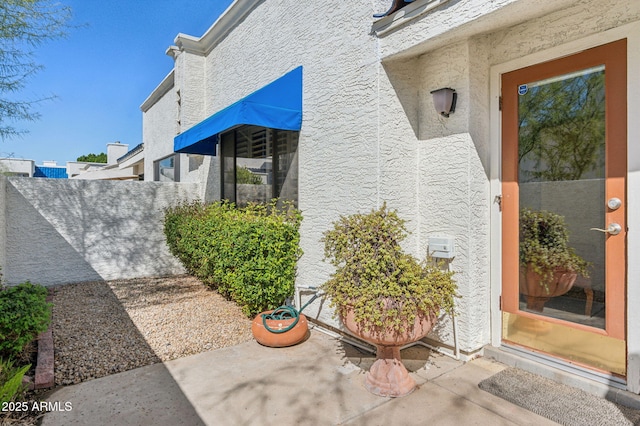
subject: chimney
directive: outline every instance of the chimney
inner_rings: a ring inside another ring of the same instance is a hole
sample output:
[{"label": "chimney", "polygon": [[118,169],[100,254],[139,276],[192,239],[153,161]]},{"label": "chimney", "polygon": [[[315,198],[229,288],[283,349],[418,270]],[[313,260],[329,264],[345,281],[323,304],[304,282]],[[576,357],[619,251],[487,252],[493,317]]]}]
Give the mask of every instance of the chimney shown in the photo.
[{"label": "chimney", "polygon": [[107,144],[107,164],[110,165],[117,164],[117,160],[128,152],[128,144],[122,144],[118,141],[116,142]]}]

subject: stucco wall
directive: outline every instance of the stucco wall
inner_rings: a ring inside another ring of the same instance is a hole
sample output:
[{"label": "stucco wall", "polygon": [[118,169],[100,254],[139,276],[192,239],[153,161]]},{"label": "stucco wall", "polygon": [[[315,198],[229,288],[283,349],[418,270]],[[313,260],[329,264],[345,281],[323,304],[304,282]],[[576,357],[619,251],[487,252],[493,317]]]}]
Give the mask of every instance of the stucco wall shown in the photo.
[{"label": "stucco wall", "polygon": [[[639,2],[621,2],[573,1],[543,2],[527,0],[485,2],[452,0],[419,19],[407,19],[405,25],[399,25],[391,32],[380,36],[380,52],[386,72],[402,105],[405,117],[398,116],[402,111],[387,113],[401,123],[406,116],[410,122],[419,143],[418,206],[419,220],[418,244],[423,247],[429,234],[445,232],[456,237],[458,255],[451,265],[456,272],[462,297],[459,301],[458,329],[463,350],[470,350],[485,343],[490,336],[490,231],[490,196],[491,154],[490,127],[491,117],[499,112],[490,112],[489,73],[491,65],[532,53],[638,19],[640,8]],[[458,94],[457,111],[447,119],[434,115],[429,92],[440,87],[454,87]],[[387,108],[395,104],[381,95],[379,103]]]},{"label": "stucco wall", "polygon": [[[368,211],[386,202],[404,218],[411,233],[404,245],[407,250],[421,259],[426,255],[428,236],[447,234],[455,237],[458,255],[451,265],[461,290],[458,323],[461,349],[473,353],[489,341],[488,212],[488,180],[485,168],[488,161],[487,120],[478,119],[471,96],[486,109],[488,88],[487,45],[463,41],[425,55],[398,61],[380,62],[380,40],[371,34],[372,14],[389,5],[384,3],[362,5],[315,2],[308,1],[293,8],[283,7],[282,2],[262,2],[217,45],[205,59],[205,112],[182,108],[183,122],[201,120],[265,85],[299,65],[303,66],[303,122],[299,146],[299,204],[304,216],[301,231],[301,243],[304,254],[298,265],[298,286],[320,286],[333,270],[323,260],[322,234],[339,215]],[[430,91],[445,86],[457,88],[459,97],[458,110],[448,119],[438,116],[432,105]],[[335,327],[340,327],[327,305],[313,304],[304,312]],[[453,345],[452,325],[445,320],[432,337]],[[485,84],[471,91],[469,68],[480,64],[486,69],[473,78]],[[192,53],[182,52],[176,59],[176,75],[189,69],[185,65]],[[472,140],[470,130],[479,136]],[[268,39],[261,35],[269,31]]]},{"label": "stucco wall", "polygon": [[[556,0],[552,1],[542,0],[493,0],[489,2],[485,0],[449,0],[441,6],[431,10],[425,14],[421,14],[420,10],[403,16],[395,21],[393,31],[379,32],[381,43],[381,57],[387,59],[405,57],[414,57],[439,48],[503,28],[508,28],[569,7],[577,3],[587,3],[592,0]],[[417,0],[415,5],[426,10],[431,0]],[[372,29],[377,30],[378,25],[374,24]],[[604,3],[610,3],[615,0],[611,0]]]},{"label": "stucco wall", "polygon": [[[491,157],[490,121],[499,111],[490,111],[490,66],[639,18],[640,3],[631,1],[553,0],[450,0],[426,14],[406,14],[392,30],[378,34],[372,14],[388,8],[390,1],[354,2],[281,1],[253,2],[251,12],[233,25],[204,56],[187,49],[176,56],[176,85],[182,93],[181,131],[260,88],[298,66],[303,65],[303,121],[299,145],[299,204],[304,216],[301,231],[301,245],[305,253],[298,265],[298,286],[317,286],[326,281],[332,270],[323,260],[322,235],[339,215],[367,211],[385,202],[405,219],[411,233],[404,247],[419,258],[426,254],[428,237],[441,234],[455,236],[457,256],[451,263],[463,297],[458,301],[458,335],[462,351],[474,352],[490,341],[491,277],[490,182],[491,166],[500,163]],[[442,87],[454,87],[458,94],[457,111],[448,118],[440,117],[433,108],[430,91]],[[219,174],[216,158],[206,157],[198,161],[198,180],[211,189],[208,196],[214,198]],[[339,325],[326,305],[314,304],[304,312],[335,327]],[[452,325],[445,321],[435,337],[452,344]],[[418,0],[410,7],[425,8],[430,0]]]},{"label": "stucco wall", "polygon": [[143,137],[145,161],[145,171],[144,169],[145,180],[150,181],[154,180],[154,161],[158,160],[167,156],[173,154],[173,137],[177,134],[178,126],[178,97],[173,87],[168,91],[142,114]]},{"label": "stucco wall", "polygon": [[[154,162],[173,154],[173,142],[176,135],[203,119],[205,100],[202,95],[203,89],[203,58],[192,55],[182,55],[178,52],[173,53],[181,59],[176,60],[176,70],[167,77],[142,106],[143,114],[143,141],[145,145],[145,181],[154,181]],[[219,168],[217,157],[196,155],[179,154],[178,158],[180,172],[179,177],[179,182],[200,182],[200,198],[208,201],[220,199]]]},{"label": "stucco wall", "polygon": [[[377,50],[375,38],[369,35],[371,16],[381,4],[353,5],[305,0],[288,6],[283,2],[261,2],[205,58],[205,89],[202,95],[206,100],[205,111],[184,110],[183,126],[188,122],[185,114],[192,114],[194,123],[235,102],[299,66],[303,65],[303,124],[299,142],[299,205],[304,215],[301,244],[305,254],[299,263],[298,282],[302,285],[320,285],[329,277],[330,267],[323,260],[322,234],[339,215],[371,209],[383,201],[380,190],[382,183],[378,176],[380,166],[377,121],[378,113],[377,94],[380,69],[376,60]],[[176,59],[176,72],[187,70],[181,62],[193,54],[184,51]],[[325,306],[318,318],[336,325],[331,313]],[[404,199],[401,204],[394,202],[392,206],[407,208]],[[311,306],[308,313],[316,317]]]},{"label": "stucco wall", "polygon": [[[165,207],[198,196],[198,184],[185,184],[137,182],[85,181],[54,179],[8,178],[0,185],[0,220],[4,214],[3,229],[6,229],[6,242],[2,251],[4,278],[8,284],[16,284],[27,280],[44,285],[50,285],[93,280],[120,279],[183,273],[183,267],[168,251],[162,229],[163,211]],[[2,232],[0,232],[0,250],[2,247]]]},{"label": "stucco wall", "polygon": [[525,21],[512,27],[497,31],[490,36],[491,49],[490,64],[496,64],[537,52],[615,27],[640,20],[640,2],[636,1],[601,0],[582,0],[572,2],[572,5],[548,15]]},{"label": "stucco wall", "polygon": [[[489,264],[489,192],[488,169],[489,157],[488,120],[477,119],[488,114],[487,49],[483,44],[464,40],[416,57],[385,61],[383,66],[387,80],[381,81],[380,104],[384,111],[379,120],[382,134],[380,144],[387,147],[382,169],[383,189],[398,198],[398,206],[404,200],[409,202],[404,210],[412,236],[408,242],[415,255],[422,257],[428,252],[428,237],[445,235],[455,237],[456,256],[449,266],[455,271],[461,297],[457,302],[457,331],[461,351],[474,352],[488,341],[490,333],[488,308],[490,295]],[[430,92],[441,87],[455,88],[458,96],[456,111],[447,118],[439,115],[434,108]],[[441,321],[433,338],[453,346],[453,330],[450,321]],[[468,70],[475,67],[478,71],[472,77]]]}]

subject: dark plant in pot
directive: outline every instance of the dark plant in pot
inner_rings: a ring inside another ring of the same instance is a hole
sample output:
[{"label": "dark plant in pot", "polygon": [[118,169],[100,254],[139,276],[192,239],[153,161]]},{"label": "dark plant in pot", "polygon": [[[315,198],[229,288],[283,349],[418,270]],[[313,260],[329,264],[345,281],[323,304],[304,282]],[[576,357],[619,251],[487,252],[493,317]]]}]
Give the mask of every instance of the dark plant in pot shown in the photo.
[{"label": "dark plant in pot", "polygon": [[535,311],[542,312],[545,303],[552,297],[563,295],[571,289],[579,274],[588,277],[589,264],[575,252],[575,249],[569,246],[569,232],[562,216],[545,210],[537,211],[526,208],[520,210],[520,238],[519,253],[520,275],[519,284],[520,292],[526,296],[527,308]]},{"label": "dark plant in pot", "polygon": [[408,394],[415,388],[415,382],[409,375],[400,358],[400,347],[425,337],[436,321],[441,310],[452,312],[457,287],[452,277],[453,273],[429,259],[421,262],[403,251],[400,244],[407,234],[404,222],[395,211],[388,210],[385,204],[379,209],[366,214],[356,214],[340,217],[324,235],[325,256],[336,269],[330,279],[323,285],[323,289],[330,298],[330,304],[348,329],[357,336],[377,346],[377,359],[366,376],[365,385],[369,391],[378,395],[396,397]]}]

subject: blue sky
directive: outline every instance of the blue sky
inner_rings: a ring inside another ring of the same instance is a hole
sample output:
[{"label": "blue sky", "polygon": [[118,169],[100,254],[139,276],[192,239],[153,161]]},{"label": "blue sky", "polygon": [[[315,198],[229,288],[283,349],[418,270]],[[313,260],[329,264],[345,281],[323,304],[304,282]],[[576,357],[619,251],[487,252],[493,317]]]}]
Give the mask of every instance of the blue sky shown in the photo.
[{"label": "blue sky", "polygon": [[35,110],[41,114],[39,121],[15,123],[15,127],[30,131],[24,136],[0,142],[0,157],[8,156],[35,160],[37,165],[46,160],[56,160],[60,166],[84,154],[106,152],[106,143],[117,141],[128,144],[130,149],[142,142],[142,114],[139,107],[151,92],[173,68],[173,59],[164,53],[179,32],[200,37],[233,0],[60,0],[73,8],[72,28],[67,38],[48,42],[35,51],[35,61],[45,67],[29,83],[21,94],[23,98],[32,99],[55,95],[55,99],[40,104]]}]

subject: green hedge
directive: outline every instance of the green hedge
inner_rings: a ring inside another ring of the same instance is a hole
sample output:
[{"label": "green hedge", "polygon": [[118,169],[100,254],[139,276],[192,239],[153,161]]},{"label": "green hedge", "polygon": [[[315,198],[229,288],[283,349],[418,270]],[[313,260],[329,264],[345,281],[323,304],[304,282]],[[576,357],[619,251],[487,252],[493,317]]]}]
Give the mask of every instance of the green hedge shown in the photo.
[{"label": "green hedge", "polygon": [[246,315],[250,317],[260,312],[278,307],[294,293],[296,263],[301,254],[299,246],[299,226],[302,218],[300,212],[288,204],[278,208],[274,201],[268,205],[254,204],[239,209],[233,203],[221,202],[206,205],[199,202],[184,204],[167,209],[165,213],[164,230],[171,253],[179,259],[188,271],[229,299],[239,304]]},{"label": "green hedge", "polygon": [[0,356],[10,358],[18,356],[27,344],[36,339],[39,333],[46,331],[49,325],[51,316],[51,304],[46,302],[47,291],[45,287],[27,282],[13,287],[7,287],[0,290]]}]

